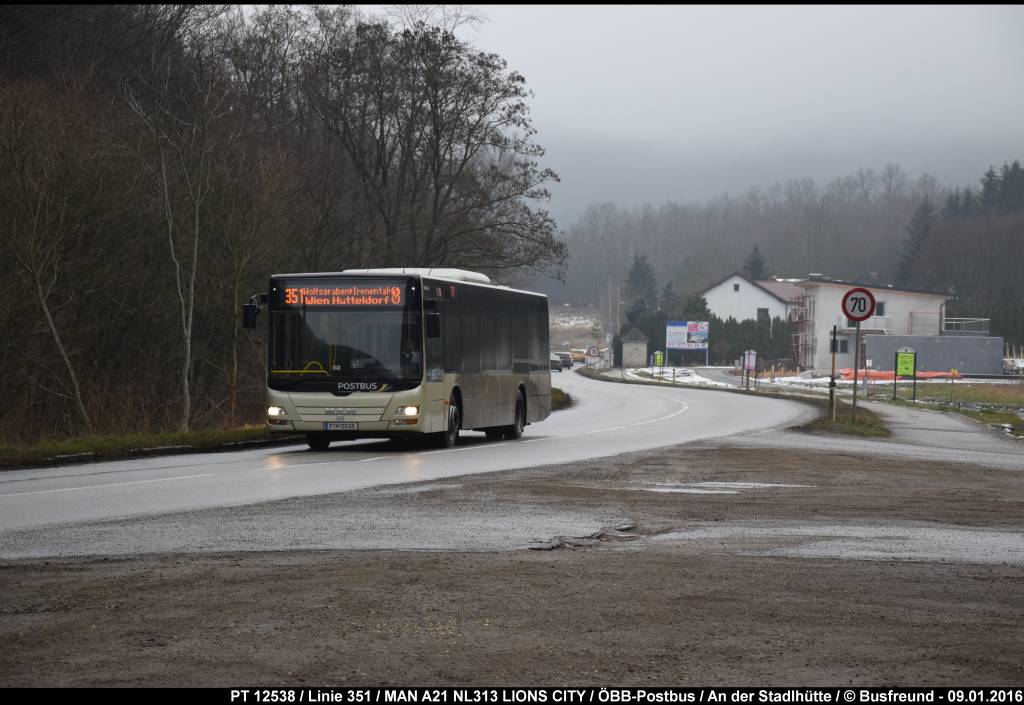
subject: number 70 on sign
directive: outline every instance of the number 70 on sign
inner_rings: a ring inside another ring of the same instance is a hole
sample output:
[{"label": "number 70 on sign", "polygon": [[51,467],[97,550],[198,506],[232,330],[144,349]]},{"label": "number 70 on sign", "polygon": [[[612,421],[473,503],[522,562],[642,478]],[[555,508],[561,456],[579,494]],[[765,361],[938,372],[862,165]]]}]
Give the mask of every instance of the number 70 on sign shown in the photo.
[{"label": "number 70 on sign", "polygon": [[873,294],[866,288],[858,287],[847,291],[842,300],[842,309],[844,314],[848,319],[859,322],[863,321],[874,315],[876,304]]}]

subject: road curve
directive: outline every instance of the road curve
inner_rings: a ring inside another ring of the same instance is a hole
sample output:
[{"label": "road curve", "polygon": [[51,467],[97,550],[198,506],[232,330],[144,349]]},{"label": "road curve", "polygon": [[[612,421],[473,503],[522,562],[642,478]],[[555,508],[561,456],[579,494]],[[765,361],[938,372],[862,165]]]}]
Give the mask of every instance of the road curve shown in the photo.
[{"label": "road curve", "polygon": [[770,428],[789,426],[809,418],[812,412],[804,405],[788,401],[703,390],[616,384],[591,380],[569,372],[552,374],[553,384],[569,392],[577,402],[572,408],[556,412],[543,422],[529,426],[521,441],[487,442],[482,433],[464,432],[457,448],[444,450],[372,440],[335,444],[325,452],[311,452],[303,445],[227,453],[210,453],[92,463],[71,467],[11,471],[0,474],[0,531],[218,507],[237,506],[278,499],[334,493],[361,488],[587,459]]}]

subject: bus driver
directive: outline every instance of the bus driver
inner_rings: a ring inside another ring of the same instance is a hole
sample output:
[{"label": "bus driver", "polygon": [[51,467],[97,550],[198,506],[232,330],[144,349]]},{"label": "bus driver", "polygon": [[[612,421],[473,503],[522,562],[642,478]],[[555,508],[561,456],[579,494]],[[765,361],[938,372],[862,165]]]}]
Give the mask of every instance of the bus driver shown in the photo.
[{"label": "bus driver", "polygon": [[401,355],[401,365],[412,368],[418,371],[421,359],[419,351],[416,348],[414,342],[411,338],[405,338]]}]

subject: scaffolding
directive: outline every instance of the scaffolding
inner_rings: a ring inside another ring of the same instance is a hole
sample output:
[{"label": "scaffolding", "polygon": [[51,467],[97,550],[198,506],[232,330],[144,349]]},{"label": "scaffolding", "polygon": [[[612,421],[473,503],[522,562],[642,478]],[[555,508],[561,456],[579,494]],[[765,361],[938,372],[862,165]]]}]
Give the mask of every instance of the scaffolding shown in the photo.
[{"label": "scaffolding", "polygon": [[795,331],[792,336],[793,354],[794,362],[800,370],[813,368],[816,349],[816,341],[814,333],[814,320],[815,308],[814,295],[810,293],[805,293],[798,298],[792,314],[792,321],[795,325]]}]

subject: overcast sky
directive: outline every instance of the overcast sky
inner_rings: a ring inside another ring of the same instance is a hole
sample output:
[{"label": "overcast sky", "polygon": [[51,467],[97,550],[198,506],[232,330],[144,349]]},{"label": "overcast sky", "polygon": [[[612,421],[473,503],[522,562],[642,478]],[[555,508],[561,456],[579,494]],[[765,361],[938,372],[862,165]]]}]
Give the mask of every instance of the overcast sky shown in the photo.
[{"label": "overcast sky", "polygon": [[530,105],[539,144],[547,149],[546,163],[562,176],[549,207],[564,228],[570,226],[589,202],[608,200],[624,205],[694,202],[794,178],[811,177],[822,183],[864,167],[879,170],[888,162],[899,163],[913,179],[927,171],[946,185],[974,184],[988,165],[1024,157],[1024,7],[1020,6],[489,6],[475,8],[487,21],[459,33],[479,48],[502,55],[535,93]]}]

